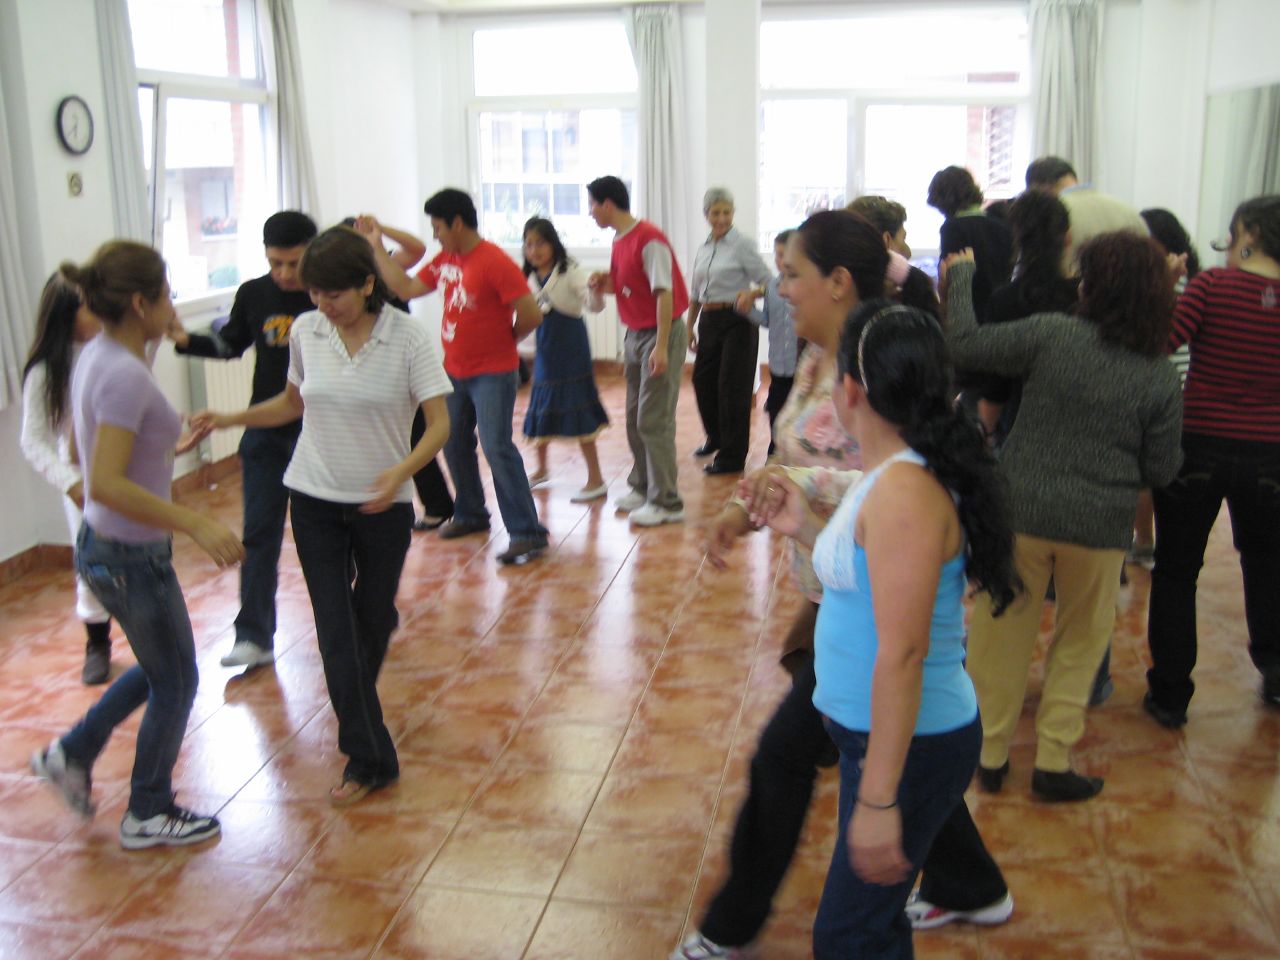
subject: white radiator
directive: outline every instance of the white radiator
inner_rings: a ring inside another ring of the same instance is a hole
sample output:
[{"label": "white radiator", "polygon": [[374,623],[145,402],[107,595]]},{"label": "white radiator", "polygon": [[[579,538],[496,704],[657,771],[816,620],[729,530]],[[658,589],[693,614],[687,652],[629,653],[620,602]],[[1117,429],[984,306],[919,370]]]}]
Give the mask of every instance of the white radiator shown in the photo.
[{"label": "white radiator", "polygon": [[623,344],[623,333],[617,313],[614,298],[606,296],[604,310],[598,314],[588,312],[585,316],[590,341],[593,360],[604,361],[618,361],[622,360]]}]

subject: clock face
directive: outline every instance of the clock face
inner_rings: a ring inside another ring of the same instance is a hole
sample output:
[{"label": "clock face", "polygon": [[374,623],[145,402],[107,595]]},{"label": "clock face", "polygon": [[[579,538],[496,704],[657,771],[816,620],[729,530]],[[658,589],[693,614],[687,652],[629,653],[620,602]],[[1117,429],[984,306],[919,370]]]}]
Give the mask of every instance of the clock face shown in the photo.
[{"label": "clock face", "polygon": [[92,115],[86,103],[78,96],[71,96],[63,99],[58,105],[56,117],[56,124],[59,140],[67,151],[75,155],[81,155],[87,152],[93,142],[94,130]]}]

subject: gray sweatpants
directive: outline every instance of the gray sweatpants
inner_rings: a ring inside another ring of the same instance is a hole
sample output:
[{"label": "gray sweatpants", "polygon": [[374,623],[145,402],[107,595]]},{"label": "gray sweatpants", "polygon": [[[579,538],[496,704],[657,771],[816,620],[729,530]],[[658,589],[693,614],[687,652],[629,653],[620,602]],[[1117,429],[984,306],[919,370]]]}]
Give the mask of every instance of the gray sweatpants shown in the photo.
[{"label": "gray sweatpants", "polygon": [[628,482],[631,488],[645,495],[648,501],[666,509],[676,510],[684,508],[677,487],[678,474],[675,443],[676,426],[675,415],[688,343],[687,329],[683,319],[673,319],[668,346],[668,369],[656,378],[649,373],[648,361],[657,337],[657,329],[638,330],[627,329],[624,340],[624,365],[627,386],[626,403],[626,428],[634,463]]}]

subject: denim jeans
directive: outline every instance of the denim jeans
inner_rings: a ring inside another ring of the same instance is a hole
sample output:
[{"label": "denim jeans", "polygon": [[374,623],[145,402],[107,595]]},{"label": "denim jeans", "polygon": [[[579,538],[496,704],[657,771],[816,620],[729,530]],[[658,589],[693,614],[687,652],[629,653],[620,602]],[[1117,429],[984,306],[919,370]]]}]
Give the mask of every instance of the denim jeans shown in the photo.
[{"label": "denim jeans", "polygon": [[1229,510],[1234,544],[1240,555],[1251,660],[1264,675],[1280,674],[1280,444],[1243,441],[1189,434],[1183,436],[1184,463],[1177,478],[1168,487],[1153,491],[1156,527],[1156,551],[1150,597],[1148,639],[1153,665],[1147,676],[1151,694],[1160,707],[1184,713],[1195,689],[1191,677],[1197,658],[1196,591],[1208,538],[1225,499]]},{"label": "denim jeans", "polygon": [[907,878],[895,885],[884,886],[865,882],[853,872],[848,851],[848,832],[858,792],[869,734],[848,730],[828,718],[826,728],[840,750],[840,790],[837,841],[813,929],[814,960],[909,960],[913,957],[912,930],[904,909],[917,875],[941,827],[964,801],[963,794],[976,766],[982,738],[980,722],[976,717],[971,723],[948,733],[912,737],[899,785],[897,800],[902,826],[902,850],[913,868]]},{"label": "denim jeans", "polygon": [[468,378],[450,378],[455,392],[446,397],[451,427],[444,451],[455,489],[454,519],[461,523],[486,523],[489,518],[477,457],[477,433],[492,474],[494,488],[503,522],[512,540],[532,540],[546,543],[547,530],[539,523],[523,460],[512,439],[514,407],[518,376],[514,372],[478,375]]},{"label": "denim jeans", "polygon": [[349,757],[343,778],[378,785],[398,778],[399,770],[395,748],[385,724],[375,683],[398,621],[395,598],[411,535],[413,509],[410,503],[397,503],[377,514],[360,513],[360,505],[325,501],[293,491],[291,526],[311,600],[326,683],[339,728],[339,749]]},{"label": "denim jeans", "polygon": [[275,600],[278,568],[289,494],[283,483],[283,476],[292,456],[299,432],[298,423],[278,428],[245,430],[239,446],[242,470],[244,511],[243,538],[246,554],[240,570],[240,610],[235,620],[235,637],[237,641],[248,641],[265,650],[273,649],[276,621]]},{"label": "denim jeans", "polygon": [[115,728],[145,702],[147,708],[138,732],[128,810],[142,820],[168,811],[174,802],[171,779],[197,689],[198,675],[192,630],[182,593],[171,563],[172,547],[168,540],[144,544],[129,544],[98,537],[86,522],[80,529],[75,554],[76,569],[110,614],[120,624],[139,664],[125,671],[61,741],[66,756],[90,770]]}]

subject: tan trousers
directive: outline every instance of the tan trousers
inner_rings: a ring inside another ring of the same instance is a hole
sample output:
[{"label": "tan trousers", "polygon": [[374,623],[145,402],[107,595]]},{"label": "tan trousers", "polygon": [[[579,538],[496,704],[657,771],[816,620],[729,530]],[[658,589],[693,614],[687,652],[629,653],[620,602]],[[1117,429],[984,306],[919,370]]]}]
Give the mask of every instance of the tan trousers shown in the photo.
[{"label": "tan trousers", "polygon": [[1029,670],[1039,632],[1045,592],[1052,575],[1056,592],[1054,633],[1047,651],[1042,695],[1036,718],[1037,747],[1035,767],[1052,773],[1069,770],[1069,751],[1084,733],[1085,713],[1094,677],[1112,635],[1124,551],[1096,549],[1019,534],[1015,541],[1015,564],[1026,590],[999,618],[992,617],[989,597],[980,594],[973,607],[969,633],[967,667],[975,686],[984,733],[980,762],[985,768],[999,768],[1007,760],[1011,741],[1024,702]]}]

